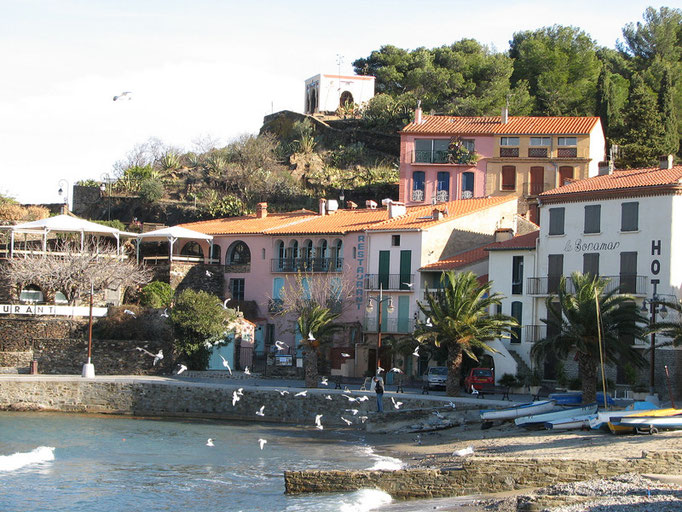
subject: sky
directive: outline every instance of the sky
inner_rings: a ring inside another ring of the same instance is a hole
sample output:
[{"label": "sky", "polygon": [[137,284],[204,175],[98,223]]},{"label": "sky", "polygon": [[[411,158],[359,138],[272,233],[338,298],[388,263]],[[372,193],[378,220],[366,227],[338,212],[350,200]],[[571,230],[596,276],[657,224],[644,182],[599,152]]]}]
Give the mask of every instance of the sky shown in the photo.
[{"label": "sky", "polygon": [[[603,46],[614,47],[625,23],[641,21],[648,1],[531,1],[389,0],[329,2],[321,1],[135,0],[0,0],[0,192],[24,203],[53,203],[65,200],[58,193],[61,184],[68,191],[80,179],[102,180],[134,146],[154,137],[183,150],[190,150],[199,139],[213,138],[224,144],[245,133],[258,133],[264,115],[284,109],[303,111],[304,79],[319,73],[337,73],[337,55],[342,55],[341,73],[352,73],[352,62],[387,44],[409,49],[446,45],[467,37],[504,52],[513,33],[556,24],[578,26]],[[133,92],[131,101],[112,101],[123,90]]]}]

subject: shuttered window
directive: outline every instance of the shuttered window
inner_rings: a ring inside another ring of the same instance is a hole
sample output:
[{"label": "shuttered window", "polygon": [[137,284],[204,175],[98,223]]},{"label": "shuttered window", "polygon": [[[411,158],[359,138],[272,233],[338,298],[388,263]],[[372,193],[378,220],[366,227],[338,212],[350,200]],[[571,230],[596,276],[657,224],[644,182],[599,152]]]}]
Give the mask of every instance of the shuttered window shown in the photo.
[{"label": "shuttered window", "polygon": [[589,205],[584,207],[584,233],[600,233],[600,219],[601,205]]},{"label": "shuttered window", "polygon": [[562,206],[562,208],[549,208],[549,235],[560,235],[564,234],[564,226],[565,210]]},{"label": "shuttered window", "polygon": [[637,252],[620,252],[620,289],[621,293],[636,293],[637,262]]},{"label": "shuttered window", "polygon": [[590,274],[594,276],[599,276],[599,253],[585,253],[583,256],[583,274]]},{"label": "shuttered window", "polygon": [[557,293],[562,275],[563,275],[563,254],[550,254],[548,257],[548,293]]},{"label": "shuttered window", "polygon": [[638,202],[628,202],[626,203],[622,203],[621,208],[621,231],[638,231]]},{"label": "shuttered window", "polygon": [[516,170],[515,166],[502,166],[502,190],[516,190]]}]

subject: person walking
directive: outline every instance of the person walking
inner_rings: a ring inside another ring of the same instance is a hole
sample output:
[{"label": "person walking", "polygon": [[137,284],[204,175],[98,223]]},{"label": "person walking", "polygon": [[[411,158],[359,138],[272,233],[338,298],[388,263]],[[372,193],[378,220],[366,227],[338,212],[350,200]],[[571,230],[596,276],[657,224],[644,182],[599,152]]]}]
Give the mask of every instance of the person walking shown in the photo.
[{"label": "person walking", "polygon": [[382,401],[384,392],[383,380],[380,376],[376,376],[373,378],[375,386],[375,390],[377,397],[377,411],[383,413],[383,405]]}]

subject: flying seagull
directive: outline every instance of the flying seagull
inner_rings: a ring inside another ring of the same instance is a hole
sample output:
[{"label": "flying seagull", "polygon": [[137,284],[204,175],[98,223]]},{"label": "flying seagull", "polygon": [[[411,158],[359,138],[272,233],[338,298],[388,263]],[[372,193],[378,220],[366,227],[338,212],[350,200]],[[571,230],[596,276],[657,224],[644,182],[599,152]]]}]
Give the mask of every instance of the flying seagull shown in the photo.
[{"label": "flying seagull", "polygon": [[369,397],[365,395],[362,396],[358,398],[357,399],[358,402],[363,402],[369,400]]},{"label": "flying seagull", "polygon": [[182,373],[187,370],[187,367],[185,365],[181,364],[179,364],[179,368],[176,373],[176,375],[178,375]]},{"label": "flying seagull", "polygon": [[306,397],[307,395],[307,390],[305,390],[295,394],[294,396],[297,397],[301,396],[302,397]]},{"label": "flying seagull", "polygon": [[341,417],[341,418],[347,425],[351,425],[352,423],[353,422],[347,419],[342,416]]},{"label": "flying seagull", "polygon": [[163,312],[160,316],[166,318],[170,317],[169,316],[168,311],[167,313],[167,308],[165,308]]},{"label": "flying seagull", "polygon": [[331,396],[332,395],[326,395],[325,398],[327,400],[333,400]]},{"label": "flying seagull", "polygon": [[313,334],[311,330],[308,335],[308,340],[311,341],[315,341],[315,336],[314,338]]},{"label": "flying seagull", "polygon": [[264,417],[264,404],[256,413],[256,415],[263,417]]},{"label": "flying seagull", "polygon": [[396,402],[394,398],[392,396],[391,398],[392,402],[396,410],[398,410],[403,403],[404,402]]},{"label": "flying seagull", "polygon": [[356,402],[358,399],[355,398],[347,395],[346,394],[342,394],[342,396],[346,397],[349,401],[350,402]]},{"label": "flying seagull", "polygon": [[429,316],[426,320],[425,325],[428,327],[433,327],[433,324],[430,317]]},{"label": "flying seagull", "polygon": [[219,354],[222,360],[222,365],[227,368],[228,372],[229,370],[230,375],[232,375],[232,371],[230,366],[228,362],[223,356]]},{"label": "flying seagull", "polygon": [[117,95],[113,97],[113,101],[117,101],[125,99],[130,100],[132,99],[132,92],[130,91],[125,91],[118,95]]},{"label": "flying seagull", "polygon": [[164,358],[162,349],[157,354],[153,354],[143,348],[139,347],[135,347],[136,349],[137,350],[142,352],[152,357],[154,357],[153,365],[155,366],[158,362]]},{"label": "flying seagull", "polygon": [[284,350],[289,347],[289,345],[283,342],[278,340],[279,341],[275,341],[275,345],[278,351],[280,351]]},{"label": "flying seagull", "polygon": [[132,316],[135,317],[136,315],[133,311],[126,309],[124,310],[124,314],[127,314]]},{"label": "flying seagull", "polygon": [[385,371],[382,367],[378,366],[376,371],[378,376],[379,372],[380,373]]},{"label": "flying seagull", "polygon": [[263,450],[264,446],[267,442],[267,440],[265,439],[260,438],[258,439],[259,445],[261,450]]},{"label": "flying seagull", "polygon": [[286,390],[282,390],[276,389],[276,391],[280,393],[281,396],[283,396],[287,394],[289,394],[290,393]]},{"label": "flying seagull", "polygon": [[322,375],[320,384],[326,386],[328,386],[328,378]]},{"label": "flying seagull", "polygon": [[239,395],[236,390],[233,393],[232,402],[233,408],[240,399]]},{"label": "flying seagull", "polygon": [[341,353],[341,356],[345,358],[349,358],[351,357],[350,354],[346,353]]},{"label": "flying seagull", "polygon": [[359,418],[364,425],[365,422],[368,418],[368,416],[360,416]]},{"label": "flying seagull", "polygon": [[206,270],[205,273],[207,277],[212,277],[213,274],[208,270]]},{"label": "flying seagull", "polygon": [[405,282],[401,283],[411,289],[413,287],[413,283],[407,282]]},{"label": "flying seagull", "polygon": [[348,387],[349,386],[345,386],[344,389],[344,391],[345,393],[349,393],[350,395],[351,391]]},{"label": "flying seagull", "polygon": [[238,388],[236,392],[240,397],[243,396],[243,388]]},{"label": "flying seagull", "polygon": [[354,416],[358,414],[359,410],[357,409],[348,409],[347,411],[351,412],[353,415]]},{"label": "flying seagull", "polygon": [[214,445],[212,438],[209,438],[207,441],[206,446],[213,447]]},{"label": "flying seagull", "polygon": [[399,369],[401,368],[394,367],[389,370],[389,372],[394,372],[399,374],[404,372],[402,371],[404,370]]},{"label": "flying seagull", "polygon": [[419,357],[419,348],[421,347],[417,346],[412,354],[413,356],[418,357]]},{"label": "flying seagull", "polygon": [[323,430],[324,427],[323,426],[321,423],[321,419],[323,416],[321,413],[320,415],[316,415],[315,420],[316,429]]}]

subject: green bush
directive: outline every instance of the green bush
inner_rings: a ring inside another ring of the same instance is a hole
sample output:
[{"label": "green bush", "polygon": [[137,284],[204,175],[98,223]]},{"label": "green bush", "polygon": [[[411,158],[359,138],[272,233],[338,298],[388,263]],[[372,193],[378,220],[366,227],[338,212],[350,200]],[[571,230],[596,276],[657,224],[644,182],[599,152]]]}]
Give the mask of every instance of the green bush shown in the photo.
[{"label": "green bush", "polygon": [[204,370],[207,366],[210,353],[204,342],[208,340],[213,341],[218,339],[224,332],[228,318],[228,311],[224,309],[219,298],[203,291],[195,291],[187,288],[176,297],[175,304],[170,314],[174,337],[174,350],[176,354],[185,356],[190,369],[199,370]]},{"label": "green bush", "polygon": [[167,283],[159,281],[153,281],[141,289],[140,296],[140,304],[143,306],[153,308],[167,308],[171,306],[174,292],[170,285]]},{"label": "green bush", "polygon": [[163,197],[165,192],[162,184],[157,180],[151,178],[143,180],[140,187],[139,196],[145,201],[149,203],[153,203],[157,201]]},{"label": "green bush", "polygon": [[502,386],[511,387],[509,388],[517,387],[519,383],[518,382],[517,378],[513,375],[505,372],[499,380],[499,384]]}]

